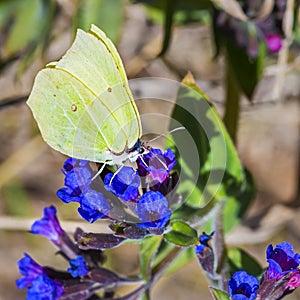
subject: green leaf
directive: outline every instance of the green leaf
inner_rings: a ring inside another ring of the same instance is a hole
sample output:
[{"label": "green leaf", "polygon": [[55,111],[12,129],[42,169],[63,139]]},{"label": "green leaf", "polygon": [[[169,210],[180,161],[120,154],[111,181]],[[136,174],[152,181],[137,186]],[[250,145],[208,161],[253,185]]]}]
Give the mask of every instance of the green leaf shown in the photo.
[{"label": "green leaf", "polygon": [[4,44],[4,49],[5,57],[9,57],[23,50],[31,43],[39,38],[40,34],[40,22],[43,18],[45,13],[43,3],[43,1],[37,0],[24,0],[17,3],[19,4],[15,7],[14,16],[14,21],[9,31],[9,34]]},{"label": "green leaf", "polygon": [[263,269],[255,258],[250,255],[245,251],[243,249],[237,248],[234,247],[227,250],[227,253],[230,270],[229,268],[229,271],[232,276],[236,271],[243,270],[252,275],[257,277],[261,275]]},{"label": "green leaf", "polygon": [[198,242],[197,231],[184,222],[179,221],[175,221],[171,223],[172,230],[164,235],[164,237],[167,241],[175,244],[181,246],[190,246],[195,244]]},{"label": "green leaf", "polygon": [[115,43],[119,40],[124,19],[125,13],[125,8],[126,0],[91,0],[87,1],[83,0],[77,0],[78,5],[77,12],[73,20],[73,26],[74,30],[80,28],[86,31],[90,28],[91,24],[95,24],[104,31],[109,38]]},{"label": "green leaf", "polygon": [[261,77],[264,65],[264,61],[266,54],[266,47],[263,42],[259,42],[258,47],[258,53],[257,57],[253,58],[249,57],[248,53],[246,48],[241,48],[236,46],[232,41],[230,43],[229,40],[226,44],[226,58],[234,73],[235,78],[244,94],[251,100],[254,91]]},{"label": "green leaf", "polygon": [[162,236],[148,236],[150,237],[145,237],[142,241],[140,245],[140,266],[142,278],[147,281],[151,281],[151,264],[153,261],[157,252],[158,248],[160,245],[162,240]]},{"label": "green leaf", "polygon": [[214,299],[215,300],[230,300],[230,296],[225,292],[221,290],[214,288],[210,287],[210,291]]},{"label": "green leaf", "polygon": [[172,113],[170,125],[170,131],[183,125],[187,130],[174,132],[170,139],[167,139],[167,147],[171,147],[174,151],[178,160],[177,170],[180,175],[180,183],[178,191],[182,196],[185,201],[172,215],[172,219],[178,219],[196,221],[206,216],[220,200],[228,200],[228,208],[226,202],[224,216],[225,228],[226,232],[236,225],[248,206],[253,196],[253,183],[250,176],[246,173],[242,166],[234,146],[216,110],[205,94],[197,87],[190,73],[183,81],[183,83],[178,92],[176,104]]}]

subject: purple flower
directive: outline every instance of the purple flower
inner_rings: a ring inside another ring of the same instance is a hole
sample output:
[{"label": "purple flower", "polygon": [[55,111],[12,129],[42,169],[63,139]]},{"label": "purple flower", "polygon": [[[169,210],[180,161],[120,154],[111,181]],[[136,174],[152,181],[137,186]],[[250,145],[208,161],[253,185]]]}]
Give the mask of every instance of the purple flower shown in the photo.
[{"label": "purple flower", "polygon": [[300,286],[300,270],[296,270],[298,271],[292,272],[292,274],[290,274],[288,283],[287,284],[287,289],[289,290],[293,290],[298,287]]},{"label": "purple flower", "polygon": [[65,186],[67,187],[59,189],[56,194],[62,201],[66,203],[73,202],[81,202],[82,195],[87,191],[89,190],[91,182],[92,175],[90,170],[87,168],[81,167],[83,168],[75,168],[70,171],[66,173],[65,182]]},{"label": "purple flower", "polygon": [[136,203],[136,213],[142,222],[137,225],[141,228],[161,228],[165,227],[171,216],[172,211],[168,207],[168,202],[166,198],[159,192],[149,191],[142,195]]},{"label": "purple flower", "polygon": [[42,235],[44,236],[56,244],[59,243],[61,238],[64,234],[64,232],[60,225],[58,220],[56,216],[56,208],[53,206],[48,207],[44,208],[44,214],[43,218],[34,222],[31,228],[31,233],[36,234]]},{"label": "purple flower", "polygon": [[256,296],[259,285],[257,278],[251,275],[244,271],[239,271],[235,273],[234,273],[232,277],[228,282],[228,291],[230,295],[230,297],[234,300],[254,300]]},{"label": "purple flower", "polygon": [[82,256],[78,255],[76,255],[78,256],[74,259],[69,260],[70,266],[67,270],[72,276],[74,278],[87,275],[88,271],[85,260]]},{"label": "purple flower", "polygon": [[102,193],[96,191],[91,189],[82,196],[80,202],[80,206],[78,209],[78,211],[83,218],[89,222],[95,222],[97,219],[105,217],[108,213],[110,209],[110,205],[104,197]]},{"label": "purple flower", "polygon": [[271,52],[277,52],[281,49],[282,45],[282,39],[280,35],[276,34],[268,34],[265,38],[266,44],[268,48]]},{"label": "purple flower", "polygon": [[275,279],[277,280],[281,278],[289,272],[296,271],[299,265],[300,261],[300,256],[298,253],[294,253],[293,246],[287,242],[283,242],[283,243],[276,245],[274,249],[272,245],[269,245],[266,252],[267,260],[269,264],[267,271],[267,276],[269,280]]},{"label": "purple flower", "polygon": [[62,284],[49,278],[49,277],[43,274],[38,276],[32,281],[31,286],[28,287],[28,290],[26,300],[54,300],[58,299],[63,295],[64,291]]},{"label": "purple flower", "polygon": [[68,158],[64,163],[62,172],[66,175],[67,173],[71,171],[76,167],[86,167],[86,166],[88,163],[89,162],[85,160],[81,160],[74,158]]},{"label": "purple flower", "polygon": [[139,176],[136,171],[132,168],[128,166],[124,166],[115,173],[116,174],[110,173],[107,174],[104,179],[105,188],[109,191],[113,193],[118,197],[126,201],[131,201],[136,200],[139,195],[138,190],[140,184],[140,180]]},{"label": "purple flower", "polygon": [[44,273],[44,270],[42,266],[41,266],[32,259],[29,255],[25,253],[23,258],[18,261],[19,273],[25,277],[20,278],[16,281],[16,285],[21,289],[30,286],[34,278]]},{"label": "purple flower", "polygon": [[161,183],[163,183],[169,175],[171,170],[173,169],[176,164],[176,159],[175,155],[171,149],[167,149],[164,153],[159,149],[152,148],[148,153],[137,159],[138,169],[138,173],[142,176],[150,175],[152,180]]},{"label": "purple flower", "polygon": [[80,204],[78,211],[83,218],[89,222],[93,222],[100,218],[105,217],[110,209],[109,205],[103,195],[103,194],[92,189],[90,186],[92,182],[92,172],[88,165],[88,162],[86,161],[69,158],[64,164],[65,184],[66,187],[62,188],[57,191],[57,195],[64,203],[77,202]]}]

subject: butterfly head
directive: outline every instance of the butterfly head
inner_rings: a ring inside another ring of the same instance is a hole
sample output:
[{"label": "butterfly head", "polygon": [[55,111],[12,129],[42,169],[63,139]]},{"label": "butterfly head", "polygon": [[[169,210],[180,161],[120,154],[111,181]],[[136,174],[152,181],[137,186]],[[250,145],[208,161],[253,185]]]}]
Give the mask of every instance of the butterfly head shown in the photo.
[{"label": "butterfly head", "polygon": [[150,151],[151,147],[144,142],[140,140],[138,140],[133,148],[128,151],[128,158],[130,162],[134,162],[138,159],[137,158],[143,155],[148,153]]}]

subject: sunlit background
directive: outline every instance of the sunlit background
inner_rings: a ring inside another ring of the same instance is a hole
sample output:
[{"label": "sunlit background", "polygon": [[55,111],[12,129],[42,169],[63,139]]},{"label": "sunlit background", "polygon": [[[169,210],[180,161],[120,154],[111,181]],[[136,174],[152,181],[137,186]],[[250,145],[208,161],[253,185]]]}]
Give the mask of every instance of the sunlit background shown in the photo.
[{"label": "sunlit background", "polygon": [[[35,75],[48,62],[59,59],[71,44],[76,28],[88,29],[93,22],[104,30],[117,46],[123,61],[129,79],[145,77],[163,77],[180,82],[187,72],[191,71],[200,87],[210,98],[222,116],[225,109],[225,84],[226,74],[224,54],[217,56],[212,33],[212,20],[207,9],[207,1],[184,1],[187,7],[180,7],[168,27],[165,6],[171,1],[76,0],[5,0],[0,2],[0,169],[0,267],[2,274],[0,278],[0,300],[25,299],[25,292],[16,288],[15,281],[19,276],[16,263],[26,252],[43,265],[66,266],[61,256],[54,256],[56,250],[46,239],[28,234],[32,221],[41,217],[43,208],[52,203],[58,208],[59,219],[65,221],[62,226],[71,232],[78,226],[90,231],[101,231],[101,221],[88,225],[78,215],[76,205],[62,203],[55,195],[57,189],[63,186],[63,176],[60,171],[65,157],[53,150],[42,141],[30,111],[25,102],[30,92]],[[245,95],[241,99],[240,111],[235,139],[242,162],[253,174],[257,190],[256,197],[241,224],[227,235],[227,245],[237,245],[247,250],[265,266],[265,249],[268,244],[289,241],[294,245],[296,251],[300,253],[300,171],[300,108],[300,37],[299,14],[294,8],[297,1],[286,1],[289,5],[286,11],[286,23],[284,30],[283,46],[279,52],[270,54],[263,59],[265,68],[249,102]],[[153,291],[153,299],[211,299],[207,282],[195,258],[177,272],[166,276],[159,281]],[[109,251],[107,265],[120,274],[137,275],[139,271],[137,245],[129,243]],[[139,110],[143,113],[153,105],[148,100]],[[299,291],[286,298],[292,300],[300,299]]]}]

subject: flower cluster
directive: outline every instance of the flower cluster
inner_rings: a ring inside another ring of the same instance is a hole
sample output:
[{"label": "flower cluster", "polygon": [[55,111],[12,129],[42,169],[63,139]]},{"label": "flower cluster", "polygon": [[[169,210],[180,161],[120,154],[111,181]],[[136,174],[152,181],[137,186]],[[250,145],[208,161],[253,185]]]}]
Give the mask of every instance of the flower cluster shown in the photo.
[{"label": "flower cluster", "polygon": [[228,291],[232,299],[243,299],[247,300],[262,299],[280,299],[291,292],[300,285],[300,270],[298,269],[300,262],[300,255],[294,252],[292,245],[284,241],[283,243],[276,245],[274,249],[272,245],[268,246],[266,253],[268,265],[267,269],[263,273],[259,282],[257,278],[243,271],[236,272],[228,282]]},{"label": "flower cluster", "polygon": [[259,10],[260,1],[245,0],[240,2],[242,8],[249,20],[245,21],[239,20],[223,11],[219,10],[216,11],[215,22],[216,28],[235,43],[238,47],[242,47],[246,48],[249,57],[256,57],[258,53],[259,43],[262,40],[266,45],[270,52],[278,52],[282,46],[282,37],[283,39],[282,24],[283,18],[286,7],[286,1],[278,0],[275,1],[273,10],[271,11],[269,15],[263,18],[255,18]]},{"label": "flower cluster", "polygon": [[[300,286],[300,271],[299,267],[300,263],[300,254],[294,252],[292,245],[286,241],[273,247],[272,245],[267,246],[266,255],[268,266],[260,276],[260,280],[254,276],[249,274],[244,270],[236,271],[228,281],[227,287],[228,297],[234,300],[244,300],[267,299],[277,300],[282,298]],[[220,251],[217,242],[212,248],[211,243],[214,238],[214,232],[207,234],[204,231],[199,238],[199,244],[194,246],[194,250],[200,264],[207,276],[216,282],[220,281],[220,275],[216,269],[215,261]],[[222,278],[222,282],[226,280],[226,278]]]},{"label": "flower cluster", "polygon": [[[50,267],[42,266],[25,253],[23,258],[19,260],[18,264],[21,277],[16,282],[17,287],[21,289],[27,288],[27,300],[42,300],[73,299],[82,300],[89,299],[99,290],[110,293],[112,292],[112,286],[117,286],[119,282],[125,283],[133,280],[120,278],[118,275],[106,269],[101,266],[106,259],[102,251],[84,250],[80,248],[80,239],[83,233],[79,228],[74,235],[76,243],[72,241],[65,231],[61,227],[57,218],[55,207],[51,206],[44,209],[44,216],[39,220],[35,221],[31,228],[31,233],[45,236],[59,248],[59,252],[69,263],[67,270],[57,270]],[[118,244],[124,240],[102,234],[101,240],[103,249],[107,245],[113,246]]]},{"label": "flower cluster", "polygon": [[[152,149],[149,152],[137,158],[137,169],[127,166],[122,166],[114,173],[110,172],[105,175],[104,180],[104,186],[106,190],[114,194],[123,203],[119,207],[126,205],[137,218],[135,222],[135,226],[148,232],[160,234],[169,221],[172,212],[169,207],[168,194],[174,189],[174,181],[171,172],[176,163],[176,159],[174,153],[168,148],[164,153],[159,149]],[[103,194],[93,188],[92,179],[93,173],[87,162],[70,158],[65,162],[63,170],[65,177],[65,187],[57,190],[57,196],[66,203],[73,202],[77,202],[81,205],[78,210],[81,216],[88,221],[93,222],[100,218],[107,218],[116,223],[115,215],[111,209],[112,205],[104,198]],[[129,226],[122,221],[118,228],[120,232],[120,226],[124,232],[124,228]],[[141,238],[147,232],[141,230]]]},{"label": "flower cluster", "polygon": [[83,218],[89,222],[93,222],[100,218],[102,218],[107,214],[110,209],[109,203],[105,199],[102,193],[101,193],[91,188],[92,180],[92,171],[88,165],[88,161],[79,160],[72,158],[68,158],[64,164],[62,172],[65,176],[65,187],[58,190],[57,195],[60,199],[66,203],[74,202],[78,202],[80,205],[78,211]]}]

